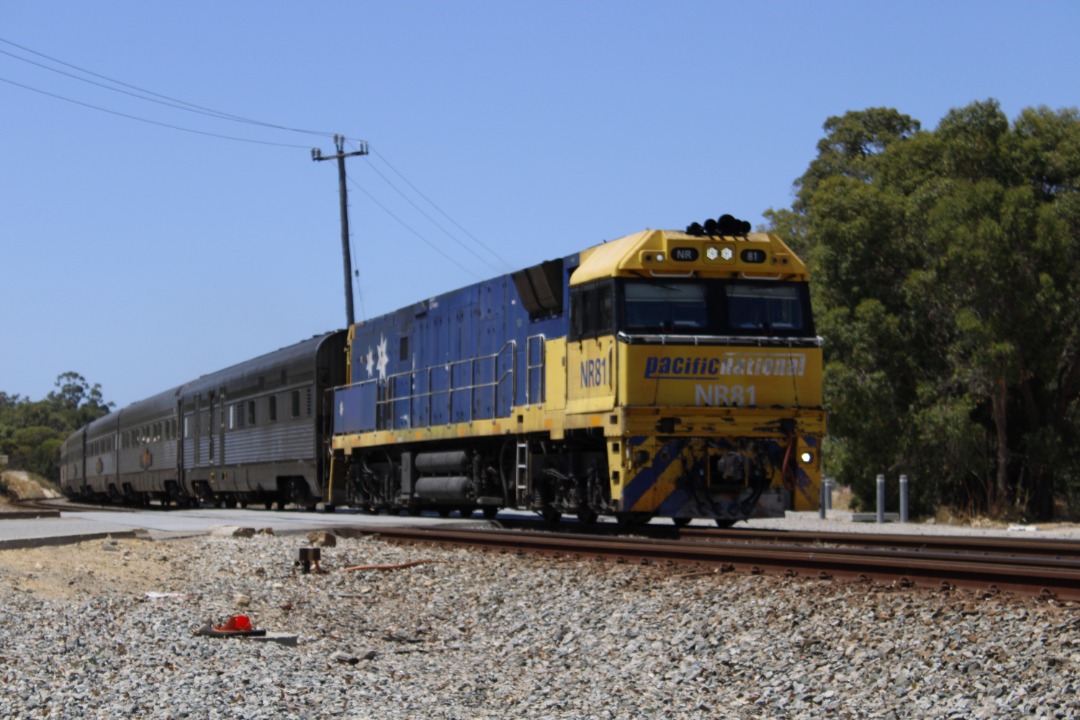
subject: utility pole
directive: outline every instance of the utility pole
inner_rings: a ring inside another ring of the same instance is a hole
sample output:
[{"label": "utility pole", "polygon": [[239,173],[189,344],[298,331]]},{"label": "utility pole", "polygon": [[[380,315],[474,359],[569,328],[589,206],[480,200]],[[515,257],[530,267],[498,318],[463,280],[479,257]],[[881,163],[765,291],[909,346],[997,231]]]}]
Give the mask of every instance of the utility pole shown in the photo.
[{"label": "utility pole", "polygon": [[340,209],[345,288],[347,323],[347,327],[351,327],[355,322],[352,290],[351,285],[352,268],[349,241],[348,213],[345,162],[345,157],[368,155],[368,149],[367,144],[361,140],[358,151],[346,153],[344,149],[345,136],[335,135],[333,139],[337,151],[335,155],[324,156],[319,148],[313,148],[311,152],[313,161],[319,161],[336,159],[338,163]]}]

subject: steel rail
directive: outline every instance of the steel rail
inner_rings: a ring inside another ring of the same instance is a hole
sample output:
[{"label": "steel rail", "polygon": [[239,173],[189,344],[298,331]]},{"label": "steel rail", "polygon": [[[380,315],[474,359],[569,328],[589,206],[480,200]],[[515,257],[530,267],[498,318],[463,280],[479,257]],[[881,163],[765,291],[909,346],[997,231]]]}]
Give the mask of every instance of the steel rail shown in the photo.
[{"label": "steel rail", "polygon": [[1047,538],[920,535],[885,533],[778,531],[742,529],[730,530],[685,528],[679,533],[682,538],[712,542],[761,541],[812,543],[813,542],[842,545],[865,545],[879,547],[916,548],[975,553],[982,552],[1016,556],[1049,556],[1080,559],[1080,542],[1075,540]]},{"label": "steel rail", "polygon": [[614,557],[646,563],[688,563],[756,573],[797,574],[811,577],[890,581],[902,586],[947,587],[962,586],[993,592],[1004,590],[1021,594],[1050,595],[1063,599],[1080,600],[1080,567],[1040,564],[1032,558],[1020,564],[1013,558],[989,555],[928,556],[921,552],[890,549],[878,553],[865,548],[857,552],[841,548],[778,546],[774,544],[727,544],[622,538],[595,538],[556,533],[531,533],[497,530],[456,530],[441,528],[380,528],[369,533],[398,540],[574,556]]},{"label": "steel rail", "polygon": [[974,553],[993,553],[1011,556],[1026,556],[1072,558],[1080,559],[1080,541],[1070,539],[1052,538],[922,535],[868,532],[763,530],[750,528],[721,529],[692,527],[678,528],[672,525],[650,523],[628,529],[613,523],[601,523],[593,525],[576,525],[564,522],[558,529],[546,526],[539,520],[508,519],[499,521],[502,527],[523,530],[557,529],[586,536],[625,536],[629,534],[656,539],[678,539],[717,543],[764,542],[815,544],[826,546],[846,545],[876,547],[887,547]]}]

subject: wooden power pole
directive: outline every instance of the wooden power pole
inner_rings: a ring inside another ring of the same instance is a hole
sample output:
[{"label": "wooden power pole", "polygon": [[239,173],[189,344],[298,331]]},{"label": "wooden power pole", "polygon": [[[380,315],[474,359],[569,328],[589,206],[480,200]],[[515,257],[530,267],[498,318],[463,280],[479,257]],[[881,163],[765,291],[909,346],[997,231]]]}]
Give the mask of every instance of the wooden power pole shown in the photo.
[{"label": "wooden power pole", "polygon": [[351,327],[355,322],[352,288],[351,284],[352,268],[349,240],[348,211],[345,165],[345,157],[368,155],[367,143],[360,141],[358,151],[345,153],[344,148],[345,136],[335,135],[334,140],[337,154],[324,156],[319,148],[312,148],[312,161],[319,161],[335,159],[338,161],[339,190],[342,246],[343,256],[347,323],[347,327]]}]

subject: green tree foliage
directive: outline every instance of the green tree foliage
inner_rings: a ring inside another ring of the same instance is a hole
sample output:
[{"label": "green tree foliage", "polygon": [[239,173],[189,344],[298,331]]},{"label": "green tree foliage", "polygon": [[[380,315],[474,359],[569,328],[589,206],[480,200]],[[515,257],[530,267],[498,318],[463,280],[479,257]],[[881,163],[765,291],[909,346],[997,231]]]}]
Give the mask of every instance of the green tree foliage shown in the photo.
[{"label": "green tree foliage", "polygon": [[817,157],[796,184],[798,197],[791,210],[769,211],[771,225],[794,235],[816,274],[815,303],[826,345],[826,389],[830,415],[829,471],[871,503],[876,473],[912,475],[917,509],[927,513],[943,503],[975,510],[1019,510],[1027,517],[1045,519],[1054,513],[1054,502],[1080,492],[1080,306],[1075,289],[1080,266],[1080,118],[1075,110],[1025,109],[1012,124],[991,99],[950,111],[934,131],[922,131],[918,122],[893,110],[877,108],[828,119]]},{"label": "green tree foliage", "polygon": [[0,454],[8,454],[10,467],[32,471],[55,481],[59,479],[59,454],[62,443],[72,432],[90,422],[109,413],[114,404],[105,402],[99,384],[90,386],[82,376],[74,372],[66,372],[59,376],[55,384],[57,390],[49,393],[44,400],[36,401],[0,392]]}]

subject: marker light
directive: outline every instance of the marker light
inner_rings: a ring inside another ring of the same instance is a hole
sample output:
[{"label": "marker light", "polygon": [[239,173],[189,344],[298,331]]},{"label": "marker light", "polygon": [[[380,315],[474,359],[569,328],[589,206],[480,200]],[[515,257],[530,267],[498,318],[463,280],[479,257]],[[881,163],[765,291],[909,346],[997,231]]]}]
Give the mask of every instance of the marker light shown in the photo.
[{"label": "marker light", "polygon": [[663,262],[665,258],[665,257],[663,253],[657,253],[655,257],[657,262]]},{"label": "marker light", "polygon": [[803,452],[800,457],[804,464],[808,464],[812,461],[812,456],[810,452]]}]

